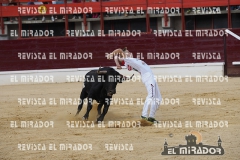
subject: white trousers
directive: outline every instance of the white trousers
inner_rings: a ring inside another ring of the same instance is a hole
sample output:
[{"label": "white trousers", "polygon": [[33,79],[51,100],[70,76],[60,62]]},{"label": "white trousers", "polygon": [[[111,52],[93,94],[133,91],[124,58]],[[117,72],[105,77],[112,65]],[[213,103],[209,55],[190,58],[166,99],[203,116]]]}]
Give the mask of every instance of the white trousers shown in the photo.
[{"label": "white trousers", "polygon": [[[148,95],[147,96],[144,105],[142,113],[142,116],[146,117],[150,117],[154,118],[155,116],[155,114],[160,105],[162,99],[160,91],[156,81],[155,82],[154,78],[152,74],[145,74],[142,78],[146,79],[143,82],[146,87]],[[148,116],[149,105],[150,107],[150,112]]]}]

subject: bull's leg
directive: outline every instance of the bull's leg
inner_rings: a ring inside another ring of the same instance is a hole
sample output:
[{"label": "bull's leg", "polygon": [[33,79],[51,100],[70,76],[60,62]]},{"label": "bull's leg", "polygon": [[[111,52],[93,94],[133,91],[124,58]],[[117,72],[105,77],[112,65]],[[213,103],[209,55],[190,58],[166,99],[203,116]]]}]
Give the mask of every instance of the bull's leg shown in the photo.
[{"label": "bull's leg", "polygon": [[100,102],[97,109],[98,110],[98,114],[97,118],[100,117],[101,113],[101,111],[103,104],[104,103]]},{"label": "bull's leg", "polygon": [[103,121],[105,116],[108,111],[109,107],[110,104],[106,103],[104,103],[104,108],[102,114],[101,113],[100,117],[97,118],[97,121]]},{"label": "bull's leg", "polygon": [[84,120],[88,120],[89,114],[90,110],[91,112],[92,107],[92,103],[93,99],[88,97],[88,101],[87,110],[84,116],[83,117]]},{"label": "bull's leg", "polygon": [[80,102],[79,103],[77,112],[75,116],[77,116],[81,110],[83,105],[83,101],[87,96],[86,88],[84,87],[82,90],[81,94],[80,95]]}]

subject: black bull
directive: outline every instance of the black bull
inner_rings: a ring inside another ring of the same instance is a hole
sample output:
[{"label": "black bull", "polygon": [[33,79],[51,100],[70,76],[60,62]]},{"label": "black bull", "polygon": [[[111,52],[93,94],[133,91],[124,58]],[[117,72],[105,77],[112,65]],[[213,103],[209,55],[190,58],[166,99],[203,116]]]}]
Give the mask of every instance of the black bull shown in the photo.
[{"label": "black bull", "polygon": [[[122,83],[122,81],[126,80],[126,77],[125,77],[118,72],[112,68],[108,67],[102,67],[104,68],[99,68],[99,70],[92,70],[85,75],[84,87],[81,92],[80,97],[80,101],[76,115],[78,115],[82,108],[83,104],[83,100],[86,98],[88,99],[87,104],[87,110],[84,116],[83,117],[84,120],[88,120],[89,114],[92,108],[92,104],[93,100],[96,100],[99,104],[97,109],[98,111],[98,116],[97,121],[103,121],[104,118],[109,108],[112,95],[116,93],[116,89],[117,83]],[[104,104],[104,108],[102,113],[101,114],[102,107]]]}]

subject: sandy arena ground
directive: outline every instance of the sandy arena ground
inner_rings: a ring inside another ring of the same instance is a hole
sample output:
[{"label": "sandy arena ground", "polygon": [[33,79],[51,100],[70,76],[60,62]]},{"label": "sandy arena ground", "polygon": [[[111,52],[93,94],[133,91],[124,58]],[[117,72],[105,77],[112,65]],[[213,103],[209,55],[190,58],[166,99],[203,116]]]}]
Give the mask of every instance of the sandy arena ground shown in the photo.
[{"label": "sandy arena ground", "polygon": [[[156,119],[160,121],[161,126],[156,127],[156,125],[124,128],[107,128],[109,121],[133,122],[140,120],[141,113],[143,104],[137,104],[137,98],[142,98],[143,103],[147,92],[142,82],[127,82],[117,85],[117,94],[114,95],[115,100],[115,104],[111,105],[105,119],[105,127],[100,127],[96,124],[92,128],[84,126],[78,127],[73,124],[75,128],[71,128],[67,125],[67,121],[75,121],[83,124],[82,117],[86,110],[86,104],[78,116],[74,117],[77,109],[77,105],[60,105],[60,98],[78,98],[82,87],[82,82],[70,83],[64,83],[21,85],[1,86],[0,107],[0,159],[9,160],[27,159],[36,160],[47,160],[54,159],[75,160],[79,159],[83,160],[104,159],[150,160],[169,159],[213,159],[236,160],[240,159],[240,110],[239,106],[240,102],[240,78],[228,78],[228,82],[220,82],[212,83],[208,82],[200,83],[193,79],[193,82],[186,82],[178,83],[164,82],[158,83],[162,95],[165,101],[172,98],[180,100],[180,104],[176,103],[160,106],[156,114]],[[198,131],[202,136],[202,143],[208,145],[217,146],[218,136],[220,136],[222,141],[222,146],[225,151],[224,155],[161,155],[164,146],[165,138],[170,147],[186,144],[185,136],[190,134],[191,131]],[[23,128],[20,121],[33,121],[34,123],[42,121],[53,121],[53,127],[44,128],[35,128],[31,127]],[[36,105],[20,104],[17,98],[41,98],[46,100],[47,105]],[[221,105],[194,105],[193,98],[204,98],[211,99],[215,98],[220,99]],[[224,126],[220,127],[196,127],[196,121],[224,121]],[[76,151],[70,149],[66,150],[60,150],[60,144],[86,144],[87,148]],[[129,144],[123,150],[108,148],[106,144]],[[163,122],[174,121],[182,124],[182,127],[176,127],[163,126]],[[95,104],[90,114],[89,121],[95,121],[97,113]],[[118,104],[117,98],[129,99],[124,102],[134,102],[131,104]],[[56,105],[49,105],[49,98],[55,98]],[[33,150],[36,148],[32,144],[39,145],[40,149],[45,146],[46,150]],[[185,121],[191,121],[192,128],[185,126]],[[54,144],[56,150],[49,150],[50,144]],[[131,145],[133,150],[125,150],[131,149]]]}]

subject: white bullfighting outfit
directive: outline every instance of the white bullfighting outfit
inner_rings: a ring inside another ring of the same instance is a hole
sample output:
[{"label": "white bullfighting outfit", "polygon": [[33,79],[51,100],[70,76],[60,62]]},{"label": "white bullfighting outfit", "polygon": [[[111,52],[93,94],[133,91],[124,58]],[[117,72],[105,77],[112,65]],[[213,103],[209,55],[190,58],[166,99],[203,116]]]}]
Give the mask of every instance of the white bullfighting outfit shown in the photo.
[{"label": "white bullfighting outfit", "polygon": [[[155,116],[156,111],[159,107],[160,103],[162,99],[160,91],[158,86],[154,78],[154,76],[151,69],[150,68],[144,61],[134,58],[124,58],[124,64],[127,68],[129,70],[133,70],[131,69],[138,71],[141,75],[142,82],[143,82],[147,89],[147,92],[148,94],[144,103],[143,111],[142,112],[142,116],[146,117],[150,117],[154,118]],[[151,106],[149,116],[148,115],[149,106]]]}]

